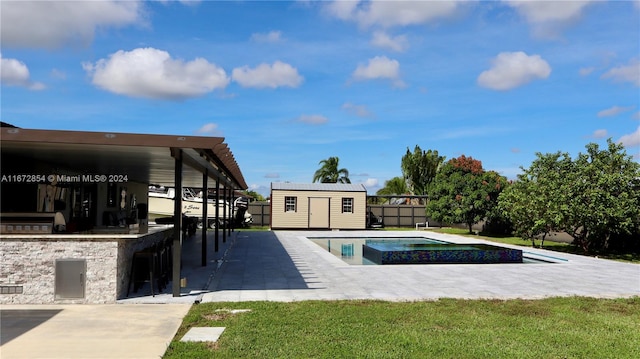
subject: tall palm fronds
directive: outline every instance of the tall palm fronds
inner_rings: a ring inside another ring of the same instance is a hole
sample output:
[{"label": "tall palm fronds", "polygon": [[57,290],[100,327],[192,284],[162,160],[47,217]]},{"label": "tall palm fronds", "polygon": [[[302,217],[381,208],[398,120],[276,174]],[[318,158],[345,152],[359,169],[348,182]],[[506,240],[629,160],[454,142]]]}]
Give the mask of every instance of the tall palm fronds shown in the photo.
[{"label": "tall palm fronds", "polygon": [[339,157],[329,157],[328,159],[322,160],[319,163],[322,167],[316,171],[313,178],[313,182],[330,183],[351,183],[348,170],[344,168],[339,168]]},{"label": "tall palm fronds", "polygon": [[407,194],[409,191],[405,180],[401,177],[395,177],[385,182],[384,188],[379,189],[376,193],[378,195],[396,195]]}]

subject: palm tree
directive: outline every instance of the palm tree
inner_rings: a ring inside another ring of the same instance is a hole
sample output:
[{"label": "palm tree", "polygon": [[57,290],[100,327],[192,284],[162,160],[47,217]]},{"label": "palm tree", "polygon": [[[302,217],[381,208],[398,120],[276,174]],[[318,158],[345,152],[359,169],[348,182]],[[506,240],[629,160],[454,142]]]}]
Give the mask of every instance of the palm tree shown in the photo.
[{"label": "palm tree", "polygon": [[385,182],[385,186],[376,192],[377,195],[396,195],[407,194],[409,191],[407,187],[406,182],[403,177],[395,177]]},{"label": "palm tree", "polygon": [[338,169],[339,159],[338,157],[329,157],[328,159],[322,160],[319,163],[322,167],[316,171],[313,178],[313,182],[330,183],[351,183],[349,178],[349,174],[348,170],[344,168]]}]

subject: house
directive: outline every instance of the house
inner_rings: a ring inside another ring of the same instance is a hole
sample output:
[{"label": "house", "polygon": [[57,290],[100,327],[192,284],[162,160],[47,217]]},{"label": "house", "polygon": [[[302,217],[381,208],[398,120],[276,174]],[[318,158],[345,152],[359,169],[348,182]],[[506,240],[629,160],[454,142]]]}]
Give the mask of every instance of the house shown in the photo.
[{"label": "house", "polygon": [[366,188],[361,184],[321,183],[302,184],[298,183],[271,183],[271,229],[366,229],[366,201],[367,195]]}]

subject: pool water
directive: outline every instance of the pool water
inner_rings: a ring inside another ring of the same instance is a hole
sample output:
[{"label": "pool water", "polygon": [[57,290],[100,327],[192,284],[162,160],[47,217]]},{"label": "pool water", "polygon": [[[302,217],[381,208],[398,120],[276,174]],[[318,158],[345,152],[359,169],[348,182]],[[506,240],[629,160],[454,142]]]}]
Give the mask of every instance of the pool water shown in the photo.
[{"label": "pool water", "polygon": [[311,237],[310,240],[350,265],[378,265],[401,264],[454,264],[470,263],[474,264],[493,263],[529,263],[534,262],[538,263],[545,262],[528,258],[524,258],[521,250],[485,244],[456,244],[425,237],[367,238],[347,238]]}]

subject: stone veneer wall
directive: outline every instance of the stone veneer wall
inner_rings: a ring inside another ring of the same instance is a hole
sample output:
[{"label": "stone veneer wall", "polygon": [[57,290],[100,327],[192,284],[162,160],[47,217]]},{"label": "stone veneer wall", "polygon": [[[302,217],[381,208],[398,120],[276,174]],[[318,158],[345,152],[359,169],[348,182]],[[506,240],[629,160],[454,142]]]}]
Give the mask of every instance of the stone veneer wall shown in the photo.
[{"label": "stone veneer wall", "polygon": [[125,298],[127,294],[131,270],[132,270],[132,259],[135,252],[148,248],[171,237],[173,229],[154,233],[146,236],[136,241],[122,239],[118,241],[117,272],[117,286],[116,295],[117,299]]},{"label": "stone veneer wall", "polygon": [[[114,235],[112,239],[107,236],[69,237],[59,237],[49,236],[41,238],[27,238],[19,236],[3,236],[0,241],[0,304],[89,304],[112,303],[126,295],[133,253],[165,239],[172,232],[165,230],[147,235],[139,238]],[[86,263],[85,297],[78,299],[55,299],[55,263],[57,259],[85,259]]]}]

